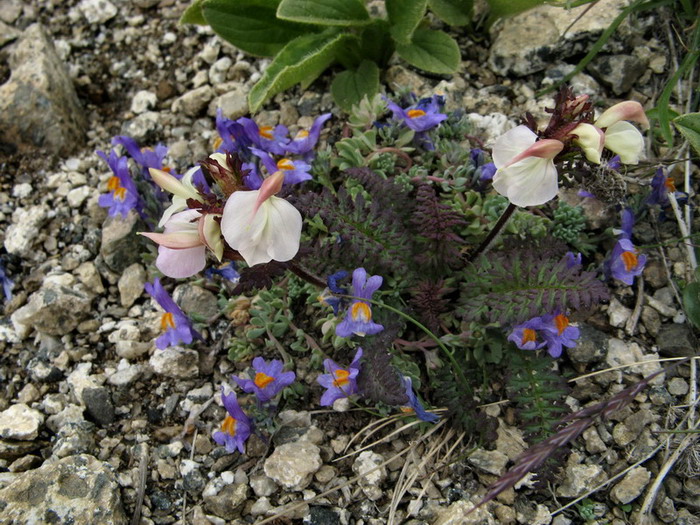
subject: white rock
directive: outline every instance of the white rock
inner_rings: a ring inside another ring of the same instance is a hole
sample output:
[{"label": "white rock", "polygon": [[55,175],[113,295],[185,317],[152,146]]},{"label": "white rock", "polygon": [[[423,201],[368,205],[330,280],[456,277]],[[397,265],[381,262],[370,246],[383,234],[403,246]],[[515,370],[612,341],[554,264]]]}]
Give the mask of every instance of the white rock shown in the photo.
[{"label": "white rock", "polygon": [[69,206],[74,209],[80,208],[84,201],[91,195],[92,189],[87,186],[80,186],[82,187],[75,188],[69,191],[66,197]]},{"label": "white rock", "polygon": [[199,372],[199,355],[196,351],[177,347],[169,347],[163,350],[156,350],[151,357],[149,362],[155,373],[169,377],[179,379],[190,379],[198,376]]},{"label": "white rock", "polygon": [[34,242],[39,236],[40,228],[47,219],[48,213],[48,209],[44,204],[27,208],[18,208],[14,211],[12,216],[13,224],[8,227],[4,242],[4,246],[9,253],[25,257],[30,255]]},{"label": "white rock", "polygon": [[24,440],[34,440],[38,435],[39,429],[44,421],[44,417],[42,413],[32,408],[25,404],[16,404],[11,406],[0,414],[0,437],[7,439]]},{"label": "white rock", "polygon": [[146,90],[142,90],[137,92],[132,100],[131,107],[131,111],[137,114],[141,114],[155,107],[157,103],[157,97],[155,93]]},{"label": "white rock", "polygon": [[226,56],[219,59],[213,63],[209,70],[209,78],[212,85],[221,84],[227,80],[227,74],[229,69],[232,65],[232,60]]},{"label": "white rock", "polygon": [[276,448],[270,457],[264,462],[264,470],[265,474],[280,485],[292,491],[299,491],[308,486],[312,479],[313,474],[322,466],[319,447],[306,441],[283,444]]},{"label": "white rock", "polygon": [[12,189],[12,196],[19,199],[25,198],[29,196],[32,192],[33,188],[31,184],[27,183],[22,183],[15,185]]},{"label": "white rock", "polygon": [[358,475],[363,476],[357,481],[366,497],[373,501],[380,499],[385,494],[380,486],[387,474],[385,465],[377,469],[385,460],[383,456],[372,451],[363,451],[356,459],[353,464],[353,472]]},{"label": "white rock", "polygon": [[103,24],[115,16],[118,12],[116,7],[112,3],[107,0],[82,0],[78,6],[78,8],[90,24]]},{"label": "white rock", "polygon": [[631,309],[628,308],[623,305],[614,297],[613,296],[608,307],[608,315],[610,324],[615,327],[623,327],[626,323],[632,313]]}]

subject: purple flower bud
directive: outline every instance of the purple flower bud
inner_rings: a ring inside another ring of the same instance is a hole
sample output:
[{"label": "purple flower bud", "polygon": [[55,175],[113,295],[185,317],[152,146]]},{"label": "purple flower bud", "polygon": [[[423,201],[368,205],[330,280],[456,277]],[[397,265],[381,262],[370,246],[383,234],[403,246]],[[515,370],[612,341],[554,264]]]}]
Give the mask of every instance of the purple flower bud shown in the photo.
[{"label": "purple flower bud", "polygon": [[256,357],[252,363],[255,374],[253,379],[244,379],[237,376],[232,376],[233,380],[247,393],[254,393],[260,402],[264,404],[269,402],[281,391],[295,381],[295,374],[293,371],[283,372],[284,365],[282,361],[274,359],[268,362],[261,357]]}]

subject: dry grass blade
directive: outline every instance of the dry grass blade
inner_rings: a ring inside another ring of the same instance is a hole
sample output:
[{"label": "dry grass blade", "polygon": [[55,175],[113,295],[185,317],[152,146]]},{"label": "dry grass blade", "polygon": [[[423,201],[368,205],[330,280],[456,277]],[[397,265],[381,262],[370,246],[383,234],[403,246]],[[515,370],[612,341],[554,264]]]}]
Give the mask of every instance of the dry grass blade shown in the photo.
[{"label": "dry grass blade", "polygon": [[147,482],[149,447],[145,442],[140,445],[140,457],[138,475],[139,473],[138,482],[137,497],[134,512],[131,521],[131,525],[136,525],[140,523],[141,511],[145,495],[145,491]]},{"label": "dry grass blade", "polygon": [[571,379],[567,382],[575,382],[612,371],[628,368],[636,367],[648,364],[667,362],[688,360],[695,361],[700,359],[700,357],[693,357],[689,358],[685,357],[674,357],[672,358],[665,358],[642,361],[628,364],[624,364],[585,374]]},{"label": "dry grass blade", "polygon": [[409,446],[395,454],[390,458],[369,470],[315,496],[314,498],[291,504],[285,507],[274,515],[267,518],[257,524],[260,525],[271,522],[286,515],[286,514],[312,502],[324,497],[356,482],[363,477],[372,473],[384,467],[398,458],[408,453],[416,446],[426,440],[436,432],[445,426],[446,420],[439,421],[423,435],[416,439],[416,441]]},{"label": "dry grass blade", "polygon": [[[417,420],[406,424],[400,427],[389,434],[377,440],[354,451],[344,455],[334,460],[335,461],[339,461],[348,457],[356,455],[362,452],[375,446],[383,441],[387,440],[396,435],[401,433],[406,430],[412,427],[424,422]],[[383,425],[381,428],[386,425]]]},{"label": "dry grass blade", "polygon": [[[358,431],[350,440],[346,446],[344,450],[348,450],[356,440],[357,440],[366,432],[371,435],[382,428],[390,424],[401,416],[400,414],[396,414],[382,419],[374,420]],[[378,429],[372,430],[375,427],[379,427]]]}]

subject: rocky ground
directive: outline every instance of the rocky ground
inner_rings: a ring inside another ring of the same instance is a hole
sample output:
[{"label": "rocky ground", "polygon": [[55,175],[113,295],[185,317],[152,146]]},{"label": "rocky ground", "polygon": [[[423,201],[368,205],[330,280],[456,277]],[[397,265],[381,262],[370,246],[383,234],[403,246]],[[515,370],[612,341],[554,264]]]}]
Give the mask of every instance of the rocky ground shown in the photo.
[{"label": "rocky ground", "polygon": [[[504,492],[492,503],[466,518],[465,513],[526,446],[521,432],[510,425],[508,405],[491,407],[501,422],[496,450],[476,450],[468,459],[451,462],[445,453],[457,437],[440,426],[430,436],[406,430],[356,455],[339,460],[353,436],[372,420],[369,416],[316,410],[314,406],[292,406],[279,415],[284,425],[269,445],[253,437],[245,455],[228,454],[210,438],[225,414],[216,394],[229,373],[246,368],[226,359],[228,319],[219,319],[204,331],[205,343],[154,353],[160,313],[143,290],[150,269],[142,262],[135,222],[110,220],[96,202],[111,174],[94,152],[109,149],[112,136],[125,133],[145,145],[161,142],[169,146],[169,164],[181,172],[211,151],[217,107],[232,119],[246,114],[245,96],[267,62],[242,55],[202,28],[176,25],[187,2],[175,0],[0,0],[0,137],[0,258],[15,286],[0,323],[0,523],[251,523],[272,516],[293,500],[302,502],[275,522],[450,524],[466,523],[543,524],[638,522],[642,502],[654,492],[649,523],[700,524],[700,448],[688,446],[658,488],[652,484],[685,434],[662,433],[694,423],[697,379],[688,365],[656,378],[632,405],[583,433],[559,477],[543,490],[525,486]],[[387,72],[387,84],[408,87],[421,95],[443,90],[451,107],[462,107],[471,115],[476,134],[488,139],[508,128],[526,110],[540,117],[551,98],[534,99],[534,92],[567,74],[626,1],[603,0],[563,37],[558,31],[575,21],[575,15],[554,10],[525,14],[500,26],[488,39],[475,42],[461,35],[464,62],[461,74],[449,79],[426,78],[398,64]],[[651,249],[642,285],[617,288],[609,305],[582,326],[582,341],[561,366],[579,373],[696,353],[696,342],[680,308],[670,279],[685,279],[688,269],[680,246]],[[650,106],[674,65],[666,19],[661,12],[627,21],[601,55],[571,83],[577,92],[616,99],[632,98]],[[276,97],[257,118],[261,123],[308,127],[321,112],[334,110],[324,77],[303,94],[294,90]],[[575,382],[567,402],[572,410],[610,396],[661,367],[655,362],[618,369]],[[219,312],[216,296],[200,281],[179,285],[175,294],[184,310],[214,320]],[[679,236],[674,222],[638,225],[637,237],[649,245]],[[308,357],[296,360],[297,377],[319,396]],[[559,507],[608,480],[607,486],[577,505],[556,513]],[[370,440],[387,435],[402,423],[393,422]],[[590,220],[605,220],[590,210]]]}]

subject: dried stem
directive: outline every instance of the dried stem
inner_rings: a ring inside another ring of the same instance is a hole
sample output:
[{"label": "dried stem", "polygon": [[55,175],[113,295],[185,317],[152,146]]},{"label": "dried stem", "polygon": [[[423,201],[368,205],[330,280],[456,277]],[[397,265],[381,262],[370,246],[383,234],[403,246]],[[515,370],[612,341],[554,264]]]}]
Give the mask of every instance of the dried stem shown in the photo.
[{"label": "dried stem", "polygon": [[468,260],[473,261],[480,255],[486,252],[487,250],[506,224],[516,209],[516,205],[510,203],[493,228],[475,251],[469,255]]}]

